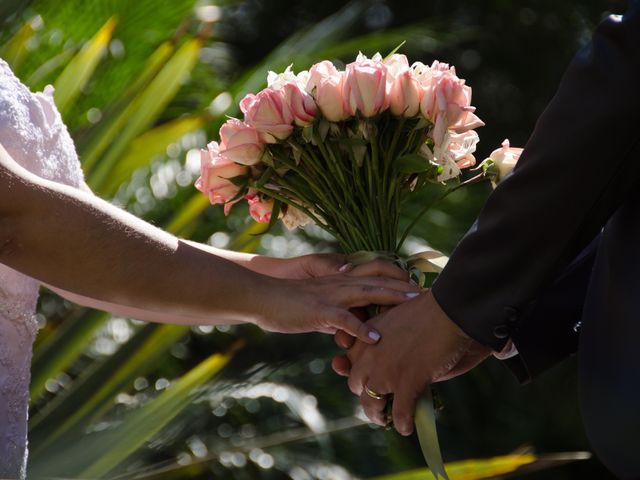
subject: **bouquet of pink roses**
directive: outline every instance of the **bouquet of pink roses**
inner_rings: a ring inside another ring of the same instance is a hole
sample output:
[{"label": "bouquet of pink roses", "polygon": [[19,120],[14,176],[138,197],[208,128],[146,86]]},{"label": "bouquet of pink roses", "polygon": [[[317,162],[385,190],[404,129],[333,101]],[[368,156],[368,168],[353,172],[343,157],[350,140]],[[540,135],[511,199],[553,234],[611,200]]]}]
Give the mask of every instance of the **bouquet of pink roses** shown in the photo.
[{"label": "bouquet of pink roses", "polygon": [[472,89],[456,76],[454,67],[436,61],[430,67],[418,62],[411,66],[404,55],[394,54],[383,60],[379,54],[370,59],[361,54],[342,71],[327,60],[295,75],[288,67],[282,74],[268,73],[268,87],[256,94],[249,94],[239,103],[245,119],[230,119],[220,128],[220,143],[211,142],[202,154],[201,176],[195,185],[215,204],[223,204],[227,214],[235,203],[246,199],[252,217],[259,222],[272,223],[279,219],[290,229],[313,222],[334,235],[346,253],[369,251],[397,253],[404,235],[399,238],[400,209],[407,195],[432,182],[445,182],[458,177],[462,169],[475,165],[473,154],[479,137],[473,128],[483,125],[470,105]]},{"label": "bouquet of pink roses", "polygon": [[[361,54],[341,71],[328,60],[295,75],[289,67],[282,74],[268,73],[268,87],[256,94],[248,94],[239,104],[245,118],[228,120],[220,129],[220,143],[212,142],[202,152],[201,176],[195,185],[215,204],[224,204],[225,214],[238,202],[247,200],[252,218],[273,225],[279,218],[289,229],[314,223],[332,234],[345,252],[363,260],[379,257],[393,259],[412,272],[412,276],[423,286],[426,278],[423,272],[439,270],[432,263],[433,252],[427,252],[406,263],[397,255],[408,232],[428,206],[423,209],[403,233],[399,232],[400,210],[407,196],[431,183],[456,182],[446,193],[459,187],[461,170],[473,166],[478,135],[473,129],[483,125],[471,105],[471,88],[456,75],[455,68],[435,61],[430,67],[418,62],[410,65],[405,55],[393,54],[384,59],[378,53],[370,59]],[[429,445],[423,449],[433,472],[444,476],[431,408],[427,429],[417,427],[421,440],[428,437]]]}]

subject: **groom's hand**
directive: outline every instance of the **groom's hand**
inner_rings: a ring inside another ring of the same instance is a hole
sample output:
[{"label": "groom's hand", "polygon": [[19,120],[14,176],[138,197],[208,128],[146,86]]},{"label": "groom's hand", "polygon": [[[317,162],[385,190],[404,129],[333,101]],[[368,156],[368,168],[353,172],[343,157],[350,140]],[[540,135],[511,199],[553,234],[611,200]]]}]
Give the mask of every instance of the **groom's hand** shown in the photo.
[{"label": "groom's hand", "polygon": [[[365,412],[373,422],[385,425],[384,410],[386,400],[373,398],[369,393],[394,394],[392,415],[395,428],[404,436],[413,432],[413,419],[417,400],[428,385],[435,382],[448,379],[466,372],[484,360],[492,351],[470,338],[453,322],[439,306],[429,291],[372,319],[368,322],[381,333],[382,338],[378,344],[370,346],[358,341],[349,350],[346,357],[337,357],[332,365],[338,373],[349,374],[349,386],[352,392],[359,396]],[[337,341],[348,347],[347,337],[337,337]]]}]

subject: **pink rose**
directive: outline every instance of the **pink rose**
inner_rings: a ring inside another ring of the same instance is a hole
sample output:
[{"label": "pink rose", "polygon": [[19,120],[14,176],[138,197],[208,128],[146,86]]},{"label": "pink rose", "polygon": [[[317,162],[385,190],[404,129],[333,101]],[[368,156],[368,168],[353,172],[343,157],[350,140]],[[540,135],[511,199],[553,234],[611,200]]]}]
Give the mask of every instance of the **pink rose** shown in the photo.
[{"label": "pink rose", "polygon": [[282,87],[282,91],[285,103],[289,109],[293,116],[293,120],[296,125],[304,127],[313,123],[317,111],[317,107],[313,97],[306,92],[301,90],[296,83],[291,82],[286,84]]},{"label": "pink rose", "polygon": [[470,105],[471,99],[471,88],[465,85],[465,81],[455,76],[455,68],[450,68],[445,64],[434,62],[435,68],[426,69],[421,76],[421,81],[424,91],[420,106],[421,114],[435,124],[433,133],[433,137],[436,144],[440,144],[443,140],[446,130],[450,128],[456,132],[462,133],[485,124],[474,114],[475,108]]},{"label": "pink rose", "polygon": [[267,143],[275,143],[279,140],[284,140],[290,135],[293,129],[293,117],[283,98],[282,93],[270,88],[266,88],[258,93],[257,95],[247,94],[240,103],[240,107],[245,116],[245,122],[254,127],[258,132],[262,140]]},{"label": "pink rose", "polygon": [[513,170],[523,151],[523,148],[510,147],[509,139],[505,139],[502,143],[500,148],[496,149],[491,153],[489,158],[493,161],[498,170],[498,177],[496,181],[500,181]]},{"label": "pink rose", "polygon": [[392,80],[396,78],[398,74],[407,70],[410,70],[410,68],[407,57],[402,54],[393,54],[383,62],[387,69],[387,80]]},{"label": "pink rose", "polygon": [[479,142],[479,138],[477,132],[471,130],[460,134],[452,133],[448,136],[449,143],[447,147],[452,159],[458,166],[461,169],[469,168],[474,166],[476,162],[473,152],[475,152],[477,143]]},{"label": "pink rose", "polygon": [[354,62],[346,66],[346,77],[344,87],[344,98],[346,102],[348,110],[351,115],[355,115],[358,111],[365,117],[371,117],[388,107],[386,96],[386,80],[387,70],[383,63],[372,61],[374,60],[364,60],[360,62]]},{"label": "pink rose", "polygon": [[338,122],[344,120],[351,115],[347,110],[343,93],[345,77],[345,73],[338,71],[330,61],[326,60],[312,66],[309,71],[309,76],[306,89],[315,99],[316,104],[326,119],[332,122]]},{"label": "pink rose", "polygon": [[429,68],[433,71],[446,72],[452,73],[455,77],[456,74],[455,67],[451,66],[450,65],[446,63],[440,62],[438,60],[434,60]]},{"label": "pink rose", "polygon": [[462,169],[468,168],[475,165],[475,159],[474,154],[479,138],[477,132],[472,130],[459,134],[452,131],[447,131],[444,137],[442,144],[433,146],[432,151],[426,143],[421,148],[419,153],[432,162],[440,165],[444,168],[442,172],[436,180],[445,182],[460,175]]},{"label": "pink rose", "polygon": [[239,193],[240,188],[232,183],[229,179],[248,174],[248,168],[228,160],[219,154],[219,146],[217,142],[210,142],[207,150],[201,150],[201,175],[196,182],[196,188],[207,195],[212,204],[225,204],[224,211],[227,216],[232,206],[237,200],[232,203],[228,203]]},{"label": "pink rose", "polygon": [[301,211],[291,206],[287,206],[284,210],[284,215],[281,216],[282,223],[284,224],[287,229],[291,230],[313,223],[313,220],[307,215]]},{"label": "pink rose", "polygon": [[256,221],[260,223],[269,223],[271,219],[274,201],[271,199],[262,200],[257,194],[253,193],[253,194],[247,196],[249,207],[249,212],[252,218]]},{"label": "pink rose", "polygon": [[420,103],[423,92],[422,88],[418,81],[415,79],[411,70],[406,69],[396,75],[389,87],[388,97],[390,111],[396,116],[403,116],[409,118],[416,116],[420,109]]},{"label": "pink rose", "polygon": [[260,161],[264,150],[264,145],[260,140],[258,132],[254,127],[236,119],[229,119],[220,129],[220,135],[221,141],[219,153],[225,158],[236,163],[249,166],[254,165]]}]

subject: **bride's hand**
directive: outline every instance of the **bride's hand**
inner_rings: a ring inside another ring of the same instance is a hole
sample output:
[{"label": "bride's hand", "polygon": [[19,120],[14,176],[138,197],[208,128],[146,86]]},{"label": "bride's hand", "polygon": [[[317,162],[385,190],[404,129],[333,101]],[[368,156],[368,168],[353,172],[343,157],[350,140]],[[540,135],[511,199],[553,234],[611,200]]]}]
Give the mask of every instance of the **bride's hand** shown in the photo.
[{"label": "bride's hand", "polygon": [[[405,278],[387,267],[370,262],[375,265],[366,264],[352,269],[348,272],[301,280],[267,279],[268,285],[263,292],[264,297],[256,324],[266,331],[289,333],[318,332],[331,333],[342,330],[366,343],[376,343],[380,337],[374,329],[356,317],[349,309],[371,304],[384,305],[397,305],[418,295],[418,288],[408,283]],[[376,276],[379,271],[392,271],[397,278]]]},{"label": "bride's hand", "polygon": [[272,267],[271,276],[290,279],[302,279],[346,273],[353,276],[385,277],[409,282],[409,274],[389,261],[376,260],[357,266],[347,263],[347,255],[335,253],[326,253],[324,254],[312,254],[284,259],[278,259],[278,265]]}]

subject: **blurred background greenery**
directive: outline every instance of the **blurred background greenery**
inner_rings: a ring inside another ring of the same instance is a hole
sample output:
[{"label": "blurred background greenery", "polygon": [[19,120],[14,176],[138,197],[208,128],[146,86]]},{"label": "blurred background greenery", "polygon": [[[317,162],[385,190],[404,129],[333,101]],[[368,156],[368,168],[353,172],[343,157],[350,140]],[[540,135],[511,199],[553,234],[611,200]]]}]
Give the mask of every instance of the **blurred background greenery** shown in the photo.
[{"label": "blurred background greenery", "polygon": [[[624,12],[625,2],[601,0],[575,2],[487,0],[403,1],[281,0],[210,1],[180,0],[1,0],[0,5],[0,56],[8,61],[20,79],[35,91],[53,83],[56,101],[76,143],[89,185],[100,195],[155,224],[184,237],[232,249],[286,256],[336,249],[334,242],[316,228],[294,233],[277,230],[261,237],[241,207],[226,218],[192,187],[199,168],[198,149],[214,138],[226,115],[236,115],[238,99],[264,86],[267,70],[281,70],[291,63],[296,71],[327,57],[340,65],[363,53],[387,52],[406,39],[401,51],[414,60],[451,62],[474,89],[474,104],[487,126],[481,129],[478,158],[483,159],[507,136],[515,146],[523,145],[570,59],[604,14]],[[336,351],[331,338],[320,335],[289,336],[265,334],[252,327],[185,327],[150,325],[80,308],[46,291],[41,295],[38,317],[42,327],[34,355],[30,432],[31,477],[102,478],[342,479],[375,477],[424,467],[417,440],[366,425],[344,381],[330,372],[330,359]],[[438,424],[445,461],[488,458],[517,451],[543,453],[589,450],[580,422],[576,398],[575,365],[571,359],[523,388],[498,361],[490,360],[475,371],[438,387],[445,405]],[[477,214],[490,190],[485,184],[453,194],[421,222],[407,246],[414,251],[426,243],[449,253]],[[512,478],[545,479],[610,478],[596,459],[564,464],[561,458],[549,457],[536,466],[555,466],[539,473],[516,472]],[[492,478],[502,476],[500,462],[488,465],[479,461],[461,465],[472,473],[455,478]],[[421,478],[405,473],[394,478]],[[416,198],[415,208],[427,197]]]}]

